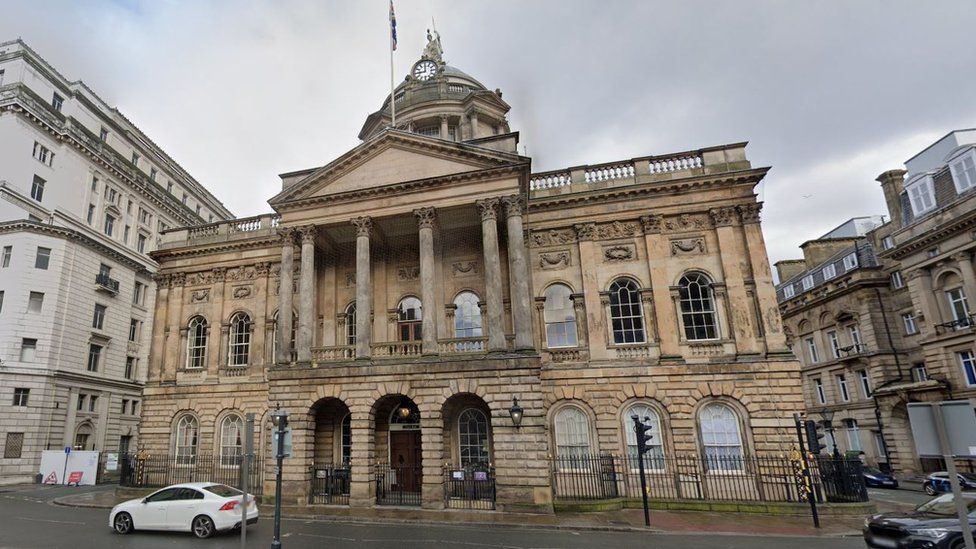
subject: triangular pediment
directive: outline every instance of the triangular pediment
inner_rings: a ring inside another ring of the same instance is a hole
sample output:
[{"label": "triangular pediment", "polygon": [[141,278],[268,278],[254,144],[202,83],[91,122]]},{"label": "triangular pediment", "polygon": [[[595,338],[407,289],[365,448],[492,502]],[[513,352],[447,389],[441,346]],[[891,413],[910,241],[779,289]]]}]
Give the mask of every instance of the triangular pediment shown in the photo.
[{"label": "triangular pediment", "polygon": [[524,159],[515,154],[500,152],[473,145],[442,140],[399,131],[389,130],[356,147],[329,164],[314,171],[269,201],[273,205],[304,199],[343,194],[410,182],[434,179],[458,174],[521,164]]}]

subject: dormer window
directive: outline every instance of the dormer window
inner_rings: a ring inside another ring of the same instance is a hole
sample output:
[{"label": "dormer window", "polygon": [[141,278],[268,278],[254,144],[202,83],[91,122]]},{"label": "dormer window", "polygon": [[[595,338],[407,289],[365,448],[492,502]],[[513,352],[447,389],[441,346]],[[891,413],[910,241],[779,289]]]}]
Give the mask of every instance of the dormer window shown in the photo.
[{"label": "dormer window", "polygon": [[415,133],[426,136],[435,137],[440,137],[440,126],[426,126],[425,127],[421,127],[416,130]]},{"label": "dormer window", "polygon": [[912,179],[905,187],[908,194],[912,209],[915,216],[921,215],[935,208],[935,200],[933,180],[931,175],[926,174]]},{"label": "dormer window", "polygon": [[949,161],[949,166],[956,189],[959,194],[971,189],[976,185],[976,148],[970,148],[962,154],[958,154]]},{"label": "dormer window", "polygon": [[786,285],[783,289],[784,298],[788,299],[794,297],[795,293],[795,292],[793,284]]},{"label": "dormer window", "polygon": [[836,275],[836,268],[834,264],[830,264],[824,267],[822,272],[824,280],[828,280],[834,278]]},{"label": "dormer window", "polygon": [[844,267],[846,271],[852,270],[858,267],[858,261],[857,254],[853,252],[844,257],[843,262]]},{"label": "dormer window", "polygon": [[802,278],[801,283],[802,287],[804,291],[811,289],[813,287],[814,283],[813,275],[807,275]]}]

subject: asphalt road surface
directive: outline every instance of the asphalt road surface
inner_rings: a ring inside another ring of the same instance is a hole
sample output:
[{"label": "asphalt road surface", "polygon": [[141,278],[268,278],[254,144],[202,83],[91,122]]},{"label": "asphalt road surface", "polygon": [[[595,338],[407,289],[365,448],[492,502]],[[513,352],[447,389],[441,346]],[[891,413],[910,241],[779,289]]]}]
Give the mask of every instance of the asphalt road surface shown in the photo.
[{"label": "asphalt road surface", "polygon": [[[338,548],[346,549],[398,548],[533,549],[618,549],[629,548],[680,549],[763,549],[782,548],[839,549],[864,547],[859,538],[816,538],[656,534],[639,532],[616,532],[553,530],[506,527],[478,527],[395,524],[365,524],[285,519],[282,524],[282,549]],[[140,549],[179,548],[231,549],[240,547],[239,533],[221,535],[207,540],[197,540],[189,534],[138,532],[125,536],[115,535],[108,525],[108,510],[58,507],[52,504],[53,498],[63,494],[64,488],[28,487],[0,488],[0,548],[62,548],[75,549],[136,548]],[[265,548],[270,546],[273,530],[269,517],[262,516],[258,524],[248,528],[248,548]],[[76,492],[86,488],[72,488]]]}]

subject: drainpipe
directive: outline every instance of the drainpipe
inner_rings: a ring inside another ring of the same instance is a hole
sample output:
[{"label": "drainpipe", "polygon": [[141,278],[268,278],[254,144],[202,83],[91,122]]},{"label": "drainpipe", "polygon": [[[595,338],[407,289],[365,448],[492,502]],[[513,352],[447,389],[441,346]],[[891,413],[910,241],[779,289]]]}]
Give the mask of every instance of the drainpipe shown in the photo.
[{"label": "drainpipe", "polygon": [[882,316],[887,342],[893,354],[898,374],[896,378],[886,381],[876,388],[872,393],[872,397],[877,426],[882,445],[882,450],[890,471],[894,472],[886,440],[885,441],[884,430],[879,404],[876,394],[877,390],[903,380],[904,376],[898,351],[895,347],[888,319],[887,314],[881,294],[880,289],[876,287],[875,292]]}]

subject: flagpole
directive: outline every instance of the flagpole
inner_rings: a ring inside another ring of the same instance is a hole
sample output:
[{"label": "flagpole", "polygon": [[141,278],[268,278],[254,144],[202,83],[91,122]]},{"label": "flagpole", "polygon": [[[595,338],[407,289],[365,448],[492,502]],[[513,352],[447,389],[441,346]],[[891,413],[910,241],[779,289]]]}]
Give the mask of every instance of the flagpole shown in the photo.
[{"label": "flagpole", "polygon": [[390,71],[391,93],[391,100],[390,104],[391,108],[391,124],[394,129],[396,128],[396,121],[395,98],[394,92],[395,90],[394,83],[395,79],[394,72],[394,51],[391,42],[390,57]]}]

